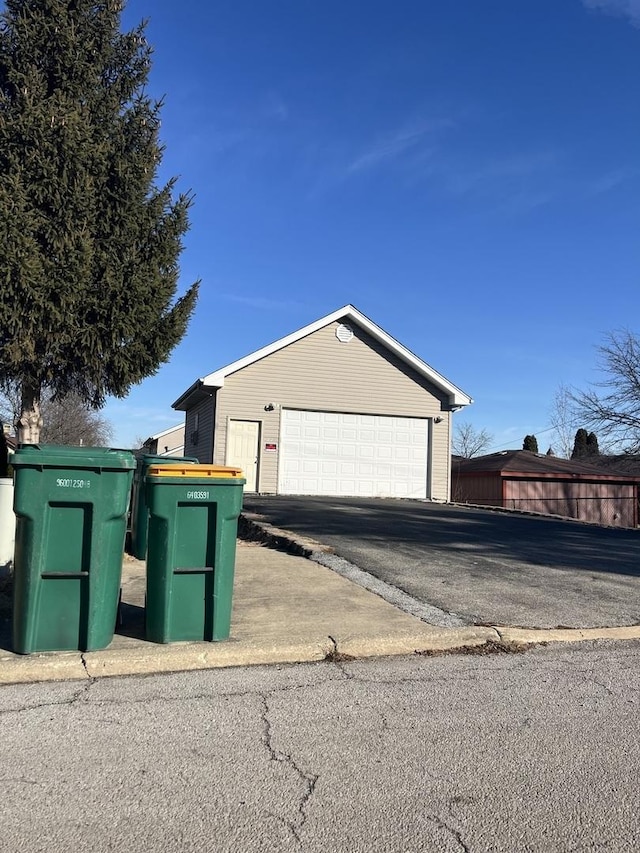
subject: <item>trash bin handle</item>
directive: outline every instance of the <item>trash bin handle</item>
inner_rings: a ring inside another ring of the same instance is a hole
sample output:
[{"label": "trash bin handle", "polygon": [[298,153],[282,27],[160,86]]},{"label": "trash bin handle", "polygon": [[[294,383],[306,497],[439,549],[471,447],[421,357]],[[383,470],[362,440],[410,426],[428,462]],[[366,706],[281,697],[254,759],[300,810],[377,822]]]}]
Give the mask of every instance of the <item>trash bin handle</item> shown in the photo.
[{"label": "trash bin handle", "polygon": [[175,574],[184,574],[207,573],[211,573],[214,571],[213,567],[187,567],[189,568],[182,567],[178,567],[173,570]]},{"label": "trash bin handle", "polygon": [[63,579],[73,579],[86,577],[90,576],[88,571],[82,571],[80,572],[46,572],[41,574],[42,579],[50,579],[54,578]]}]

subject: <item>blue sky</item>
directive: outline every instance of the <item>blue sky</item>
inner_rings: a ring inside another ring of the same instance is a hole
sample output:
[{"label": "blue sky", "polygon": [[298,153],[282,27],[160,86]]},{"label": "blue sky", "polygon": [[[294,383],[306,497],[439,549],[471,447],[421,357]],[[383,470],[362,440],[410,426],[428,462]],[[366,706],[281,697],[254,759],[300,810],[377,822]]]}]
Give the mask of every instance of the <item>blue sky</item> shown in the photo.
[{"label": "blue sky", "polygon": [[103,414],[114,424],[114,445],[126,446],[182,420],[170,405],[194,380],[350,302],[476,400],[458,417],[494,434],[494,448],[521,447],[524,434],[535,433],[543,451],[551,441],[549,410],[559,384],[582,387],[598,379],[596,349],[608,330],[638,327],[640,260],[640,0],[397,0],[218,0],[208,4],[187,0],[129,0],[122,22],[128,28],[148,17],[147,36],[156,50],[149,89],[164,97],[162,139],[167,147],[159,178],[179,175],[179,188],[196,195],[181,263],[181,289],[202,278],[200,300],[186,337],[166,364],[122,400],[110,400]]}]

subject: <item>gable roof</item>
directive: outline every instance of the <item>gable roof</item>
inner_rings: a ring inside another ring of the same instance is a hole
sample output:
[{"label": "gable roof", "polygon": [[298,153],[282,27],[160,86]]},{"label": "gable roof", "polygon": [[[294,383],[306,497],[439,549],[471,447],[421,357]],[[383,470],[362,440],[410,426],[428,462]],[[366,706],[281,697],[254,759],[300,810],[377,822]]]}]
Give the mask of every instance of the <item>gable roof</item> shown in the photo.
[{"label": "gable roof", "polygon": [[160,432],[149,437],[146,441],[152,440],[156,440],[161,438],[175,431],[182,429],[184,430],[185,426],[184,421],[183,421],[175,425],[167,428]]},{"label": "gable roof", "polygon": [[606,470],[597,465],[535,453],[523,450],[506,450],[495,453],[466,459],[459,458],[453,461],[455,471],[459,474],[476,474],[497,473],[515,476],[525,476],[546,478],[591,479],[614,481],[631,481],[640,479],[621,472],[615,472],[610,469]]},{"label": "gable roof", "polygon": [[462,407],[473,403],[472,398],[448,380],[429,365],[397,341],[380,327],[351,305],[346,305],[306,326],[246,356],[199,379],[172,404],[173,409],[186,410],[189,404],[201,399],[212,391],[222,387],[226,377],[266,357],[336,321],[348,321],[358,326],[421,375],[446,394],[452,407]]}]

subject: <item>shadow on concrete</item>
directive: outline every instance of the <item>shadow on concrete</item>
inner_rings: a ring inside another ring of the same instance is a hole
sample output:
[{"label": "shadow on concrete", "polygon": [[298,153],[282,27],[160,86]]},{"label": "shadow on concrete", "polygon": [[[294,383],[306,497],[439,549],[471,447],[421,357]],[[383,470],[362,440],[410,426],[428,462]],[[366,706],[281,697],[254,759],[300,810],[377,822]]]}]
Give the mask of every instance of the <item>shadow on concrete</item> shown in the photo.
[{"label": "shadow on concrete", "polygon": [[[0,567],[0,651],[13,651],[13,634],[12,574],[7,567]],[[119,607],[117,621],[113,635],[119,635],[138,640],[145,640],[145,607],[137,604],[122,601]]]},{"label": "shadow on concrete", "polygon": [[139,605],[122,602],[119,609],[119,620],[114,634],[128,637],[139,640],[145,640],[145,608]]}]

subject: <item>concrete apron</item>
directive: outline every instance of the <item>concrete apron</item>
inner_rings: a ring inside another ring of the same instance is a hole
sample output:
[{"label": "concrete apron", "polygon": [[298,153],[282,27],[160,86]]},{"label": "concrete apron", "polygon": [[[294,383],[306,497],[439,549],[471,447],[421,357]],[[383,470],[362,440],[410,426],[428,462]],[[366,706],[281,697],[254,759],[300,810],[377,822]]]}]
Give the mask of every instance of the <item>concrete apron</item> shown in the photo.
[{"label": "concrete apron", "polygon": [[[180,643],[157,645],[144,640],[145,563],[125,557],[122,584],[123,624],[107,649],[93,652],[55,652],[22,656],[0,649],[0,684],[96,678],[112,676],[151,674],[235,666],[305,662],[419,653],[432,654],[483,647],[499,649],[548,642],[570,642],[599,639],[640,639],[640,627],[571,630],[529,630],[497,626],[444,628],[435,627],[405,613],[375,595],[312,560],[252,542],[238,541],[231,638],[219,643]],[[297,541],[290,546],[299,553],[312,552],[316,544]]]}]

